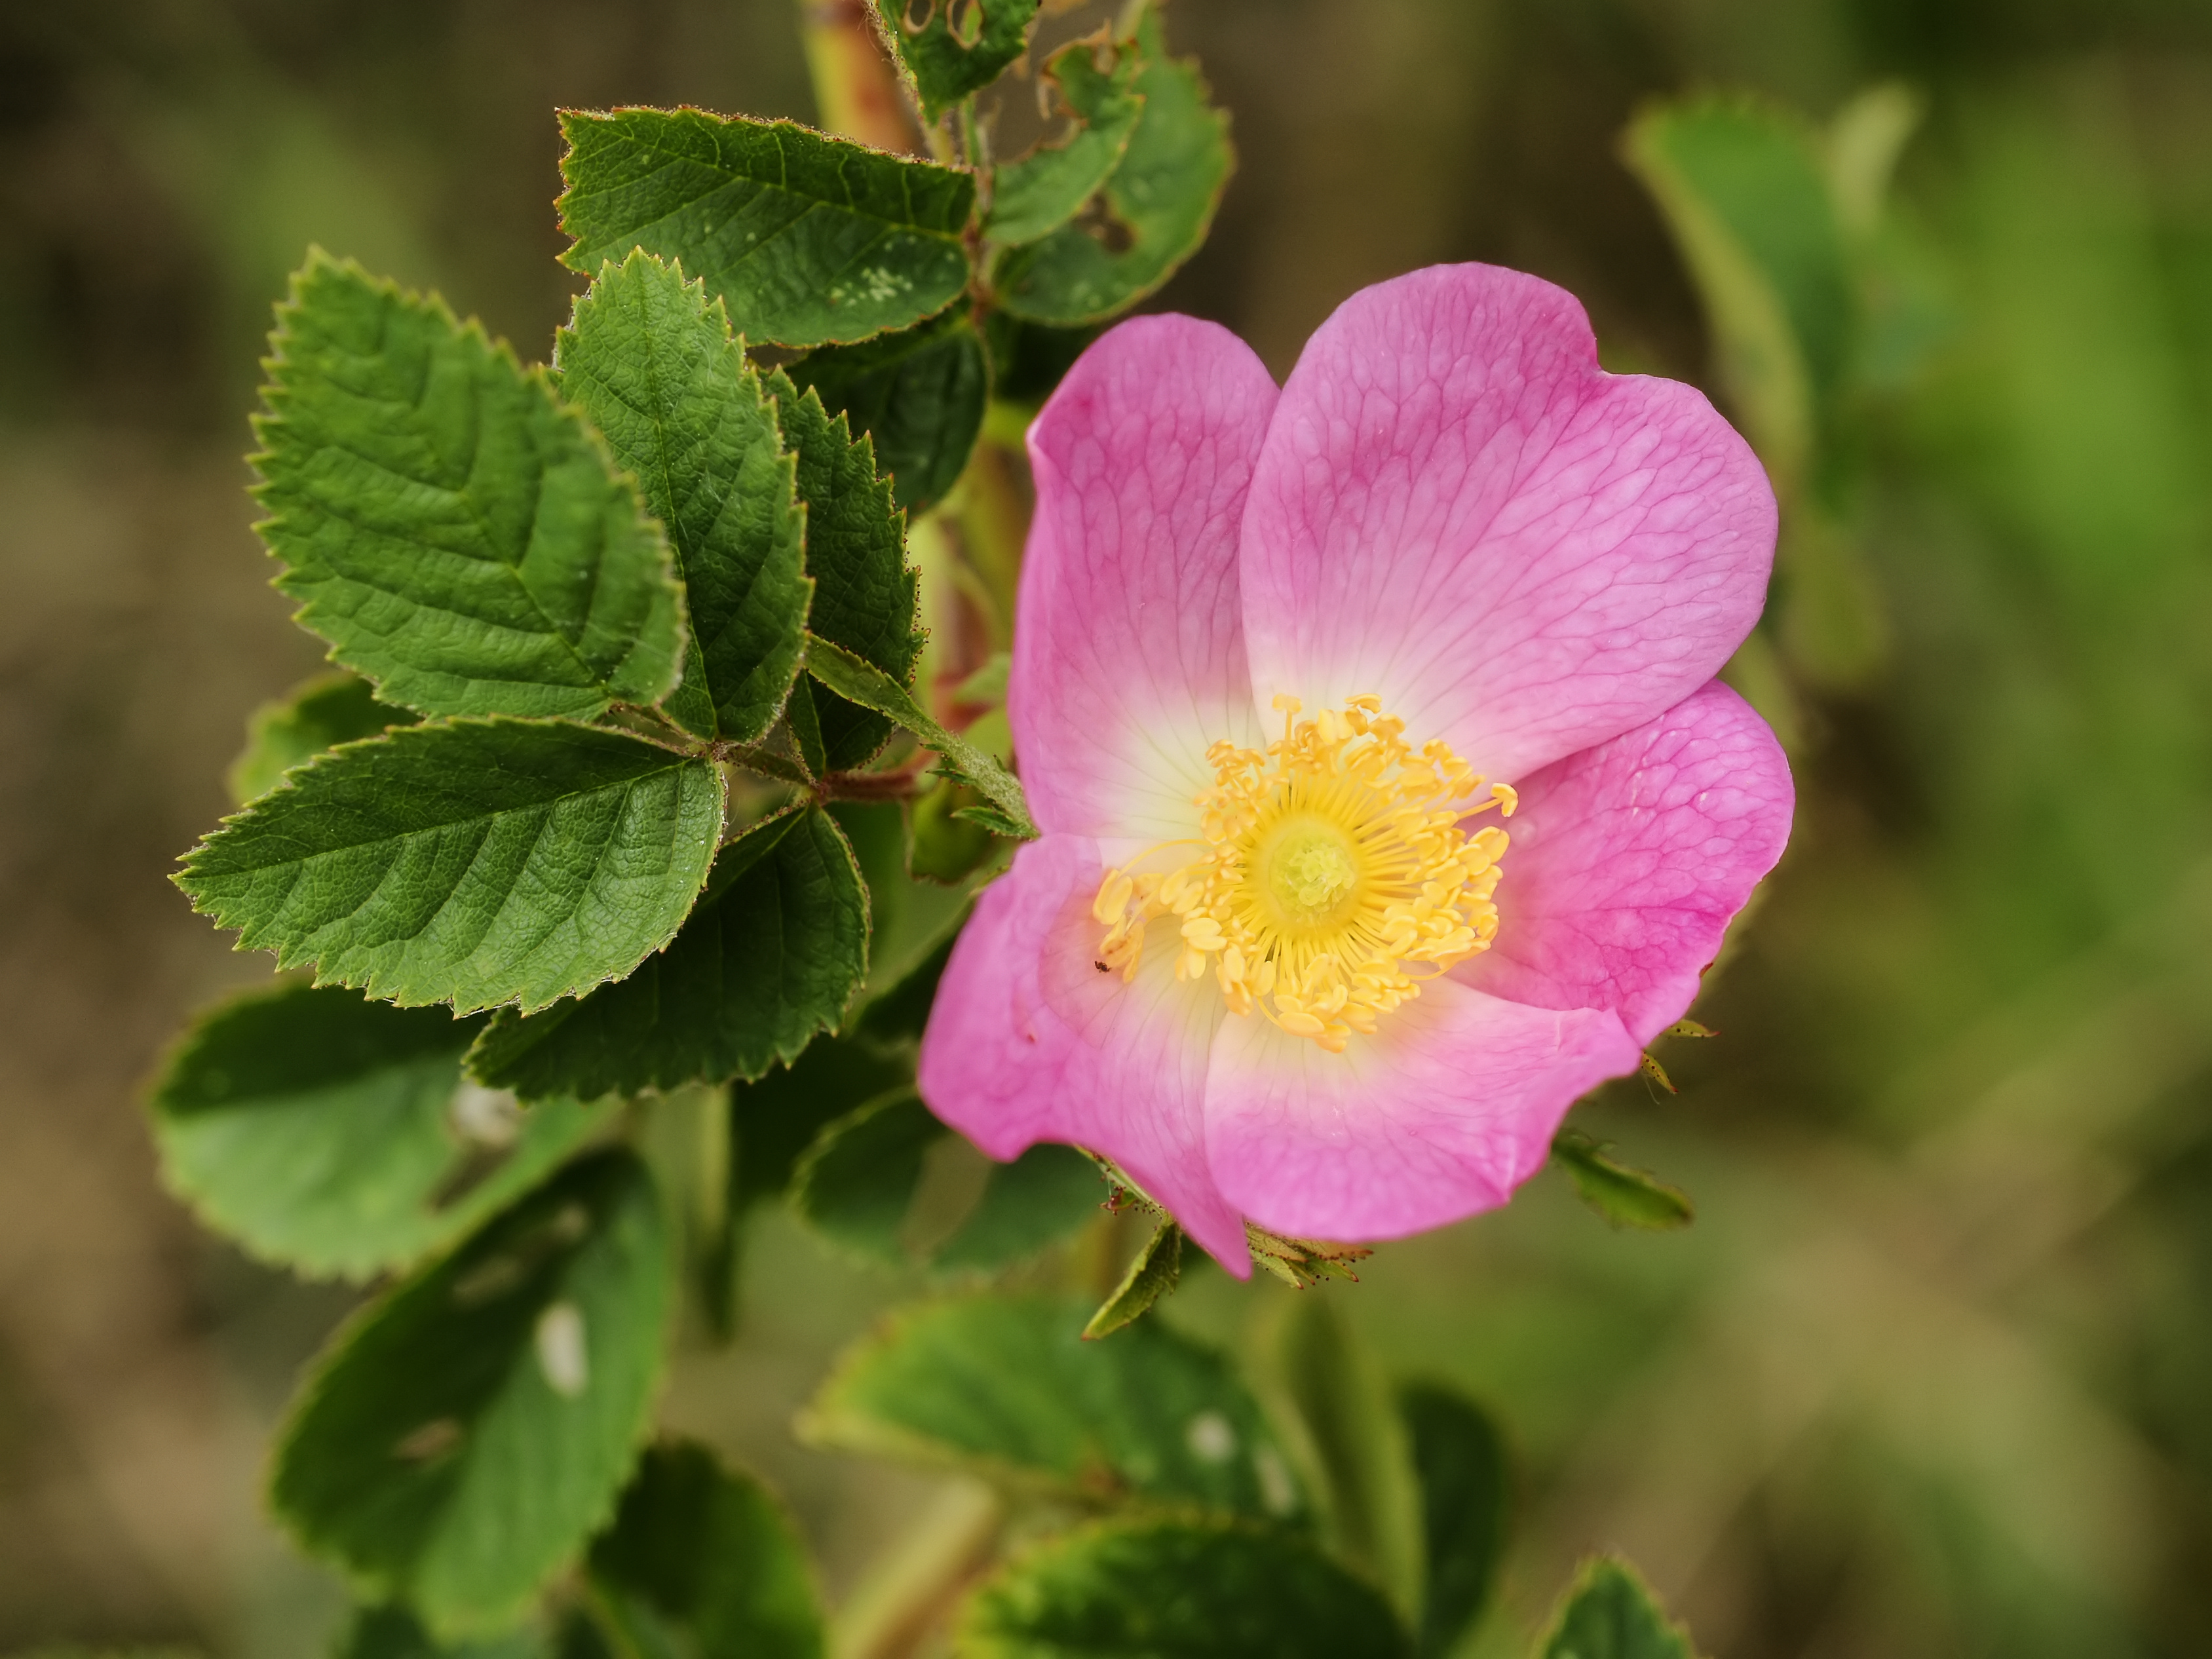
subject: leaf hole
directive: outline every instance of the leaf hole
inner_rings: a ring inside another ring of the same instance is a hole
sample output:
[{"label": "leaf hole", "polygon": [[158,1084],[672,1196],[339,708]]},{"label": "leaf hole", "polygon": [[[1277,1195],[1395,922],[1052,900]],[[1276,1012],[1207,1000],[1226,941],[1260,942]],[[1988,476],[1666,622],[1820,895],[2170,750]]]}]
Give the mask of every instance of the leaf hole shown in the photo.
[{"label": "leaf hole", "polygon": [[1103,191],[1091,198],[1073,222],[1110,255],[1125,254],[1135,243],[1134,231],[1114,210]]}]

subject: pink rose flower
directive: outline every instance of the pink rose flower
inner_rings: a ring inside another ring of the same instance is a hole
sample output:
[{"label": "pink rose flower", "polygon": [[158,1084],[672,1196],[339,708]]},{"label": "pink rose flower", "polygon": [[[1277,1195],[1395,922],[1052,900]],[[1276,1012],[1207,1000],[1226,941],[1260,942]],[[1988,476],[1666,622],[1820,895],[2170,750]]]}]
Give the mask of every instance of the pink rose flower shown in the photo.
[{"label": "pink rose flower", "polygon": [[1040,838],[984,894],[947,967],[920,1054],[920,1090],[934,1113],[1000,1159],[1042,1139],[1077,1143],[1111,1158],[1232,1272],[1250,1273],[1243,1219],[1289,1235],[1352,1242],[1404,1236],[1500,1205],[1540,1166],[1567,1107],[1599,1082],[1635,1069],[1644,1046],[1686,1011],[1729,923],[1785,845],[1794,793],[1783,753],[1761,719],[1713,677],[1759,617],[1775,544],[1774,497],[1750,448],[1692,387],[1600,371],[1588,319],[1571,295],[1533,276],[1472,264],[1423,270],[1356,294],[1315,334],[1280,392],[1252,351],[1220,326],[1170,314],[1124,322],[1075,365],[1029,433],[1038,500],[1022,574],[1008,714]]}]

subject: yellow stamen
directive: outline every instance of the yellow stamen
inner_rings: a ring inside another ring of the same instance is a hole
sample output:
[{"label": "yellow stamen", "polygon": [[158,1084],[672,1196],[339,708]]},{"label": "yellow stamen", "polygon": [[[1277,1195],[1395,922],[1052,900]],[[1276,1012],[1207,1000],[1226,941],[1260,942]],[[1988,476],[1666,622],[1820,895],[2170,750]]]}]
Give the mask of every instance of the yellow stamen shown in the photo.
[{"label": "yellow stamen", "polygon": [[1098,960],[1132,979],[1139,965],[1148,921],[1173,915],[1176,978],[1194,981],[1212,971],[1232,1013],[1261,1012],[1285,1030],[1341,1053],[1352,1033],[1373,1034],[1378,1018],[1419,995],[1419,982],[1489,947],[1498,926],[1493,898],[1509,838],[1495,823],[1468,836],[1462,820],[1493,808],[1510,817],[1518,801],[1510,786],[1489,784],[1438,739],[1415,749],[1376,696],[1364,695],[1303,720],[1298,698],[1276,696],[1284,735],[1262,752],[1220,741],[1208,751],[1216,781],[1196,798],[1204,851],[1164,875],[1124,867],[1107,872],[1092,908],[1106,932]]}]

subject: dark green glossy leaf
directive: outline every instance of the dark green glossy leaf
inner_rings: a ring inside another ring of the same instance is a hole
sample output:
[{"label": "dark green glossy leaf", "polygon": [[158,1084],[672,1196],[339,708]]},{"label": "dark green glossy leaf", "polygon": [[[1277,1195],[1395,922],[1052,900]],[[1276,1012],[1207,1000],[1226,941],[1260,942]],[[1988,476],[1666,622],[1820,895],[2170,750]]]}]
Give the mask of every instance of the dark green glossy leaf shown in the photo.
[{"label": "dark green glossy leaf", "polygon": [[1030,322],[995,310],[987,320],[986,333],[994,378],[993,396],[1022,406],[1041,405],[1075,362],[1103,331],[1103,324],[1062,328]]},{"label": "dark green glossy leaf", "polygon": [[781,1506],[756,1480],[725,1470],[705,1447],[670,1442],[648,1449],[623,1498],[614,1526],[593,1544],[588,1559],[589,1582],[600,1611],[637,1659],[819,1659],[824,1646],[822,1611],[806,1557]]},{"label": "dark green glossy leaf", "polygon": [[608,1121],[608,1112],[557,1099],[521,1113],[512,1098],[465,1082],[459,1059],[483,1021],[454,1019],[442,1008],[405,1010],[364,1000],[357,991],[292,985],[233,1003],[202,1018],[168,1062],[149,1101],[166,1179],[207,1224],[260,1257],[309,1274],[362,1279],[434,1252],[527,1189]]},{"label": "dark green glossy leaf", "polygon": [[[934,121],[952,104],[987,86],[1025,52],[1040,0],[874,0],[880,23],[913,84],[927,120]],[[908,26],[920,17],[920,27]]]},{"label": "dark green glossy leaf", "polygon": [[1156,9],[1146,9],[1133,39],[1117,42],[1117,51],[1137,53],[1142,63],[1133,82],[1145,104],[1121,161],[1088,212],[1038,241],[1006,252],[992,265],[991,283],[1000,303],[1008,312],[1032,321],[1063,326],[1095,322],[1117,313],[1159,287],[1204,241],[1233,163],[1226,115],[1212,106],[1195,64],[1168,58]]},{"label": "dark green glossy leaf", "polygon": [[816,1230],[844,1246],[879,1260],[898,1262],[906,1255],[902,1238],[931,1147],[948,1132],[909,1090],[903,1089],[861,1107],[823,1129],[794,1170],[791,1196],[795,1211]]},{"label": "dark green glossy leaf", "polygon": [[1686,1631],[1668,1620],[1651,1591],[1633,1568],[1616,1558],[1596,1558],[1584,1564],[1555,1612],[1551,1626],[1537,1649],[1538,1659],[1696,1659]]},{"label": "dark green glossy leaf", "polygon": [[[846,419],[827,412],[817,393],[801,393],[781,372],[769,377],[787,446],[797,457],[799,494],[809,507],[805,556],[817,587],[809,628],[904,686],[909,682],[923,642],[918,619],[918,579],[904,561],[905,520],[878,470],[867,435],[851,437]],[[861,765],[879,750],[892,727],[884,717],[801,682],[809,695],[827,769],[843,770]]]},{"label": "dark green glossy leaf", "polygon": [[296,687],[283,698],[263,704],[249,717],[246,744],[226,773],[226,784],[233,799],[242,805],[273,789],[289,769],[341,743],[376,736],[392,726],[416,723],[418,717],[410,711],[376,702],[370,684],[348,672],[323,675]]},{"label": "dark green glossy leaf", "polygon": [[1135,89],[1140,64],[1136,53],[1093,40],[1079,40],[1054,54],[1042,72],[1073,122],[1073,129],[1054,142],[996,167],[993,176],[993,201],[983,230],[989,240],[1008,246],[1036,241],[1070,222],[1122,163],[1144,107],[1144,97]]},{"label": "dark green glossy leaf", "polygon": [[1550,1155],[1565,1170],[1582,1200],[1613,1226],[1663,1231],[1688,1225],[1694,1218],[1694,1206],[1687,1194],[1647,1172],[1624,1164],[1609,1156],[1607,1146],[1579,1130],[1564,1129],[1554,1137]]},{"label": "dark green glossy leaf", "polygon": [[618,462],[636,477],[647,504],[665,527],[684,575],[692,634],[681,684],[667,700],[668,712],[696,733],[753,743],[780,715],[797,672],[811,588],[804,571],[805,515],[796,495],[795,465],[783,452],[775,413],[730,331],[722,307],[653,256],[635,250],[619,265],[604,265],[556,343],[561,389],[597,423]]},{"label": "dark green glossy leaf", "polygon": [[982,343],[963,306],[912,329],[851,346],[823,348],[788,368],[787,376],[801,392],[813,390],[829,414],[845,416],[854,434],[865,434],[872,446],[876,467],[890,480],[896,507],[916,513],[943,496],[960,477],[981,427],[990,380]]},{"label": "dark green glossy leaf", "polygon": [[483,1639],[442,1643],[435,1639],[410,1610],[396,1603],[357,1610],[336,1650],[335,1659],[548,1659],[550,1650],[542,1635],[527,1627]]},{"label": "dark green glossy leaf", "polygon": [[343,1328],[315,1369],[278,1443],[271,1491],[274,1507],[304,1546],[374,1595],[404,1598],[442,1636],[505,1628],[612,1510],[644,1430],[661,1371],[672,1279],[672,1239],[651,1176],[632,1154],[617,1151],[576,1164]]},{"label": "dark green glossy leaf", "polygon": [[1397,1401],[1410,1438],[1420,1500],[1425,1561],[1418,1647],[1426,1659],[1440,1659],[1453,1650],[1484,1608],[1492,1591],[1504,1544],[1507,1512],[1506,1468],[1501,1437],[1489,1416],[1464,1396],[1442,1387],[1419,1383],[1400,1389]]},{"label": "dark green glossy leaf", "polygon": [[791,123],[720,117],[699,111],[630,109],[611,113],[565,111],[562,227],[574,240],[563,260],[587,275],[637,246],[675,260],[726,301],[731,324],[750,343],[799,347],[850,343],[911,325],[944,309],[967,289],[970,266],[962,237],[974,201],[974,179],[963,172],[872,149]]},{"label": "dark green glossy leaf", "polygon": [[845,699],[887,715],[940,756],[943,771],[976,790],[985,801],[970,814],[999,834],[1031,839],[1039,833],[1029,815],[1020,785],[998,761],[963,738],[948,732],[925,712],[905,689],[875,667],[824,639],[810,639],[806,664],[808,672]]},{"label": "dark green glossy leaf", "polygon": [[1134,1322],[1179,1283],[1183,1237],[1181,1228],[1164,1217],[1149,1240],[1131,1263],[1120,1285],[1086,1323],[1083,1334],[1087,1340],[1101,1339]]},{"label": "dark green glossy leaf", "polygon": [[757,827],[721,850],[703,898],[672,943],[621,982],[526,1017],[502,1010],[469,1056],[471,1071],[482,1082],[514,1090],[526,1098],[668,1089],[687,1082],[758,1077],[776,1061],[793,1060],[817,1031],[836,1027],[866,972],[868,948],[867,902],[850,849],[828,815],[810,807]]},{"label": "dark green glossy leaf", "polygon": [[720,839],[723,789],[714,767],[613,732],[561,723],[498,720],[433,722],[334,750],[294,774],[289,785],[233,817],[187,855],[177,881],[200,911],[240,932],[240,948],[276,950],[280,967],[313,963],[319,981],[348,984],[405,1006],[448,1000],[462,1013],[513,1002],[532,1010],[627,974],[672,936],[699,892]]},{"label": "dark green glossy leaf", "polygon": [[1006,1480],[1096,1500],[1128,1498],[1284,1519],[1302,1516],[1305,1502],[1269,1427],[1225,1358],[1153,1321],[1141,1322],[1107,1343],[1082,1340],[1088,1305],[1056,1297],[1019,1295],[957,1299],[906,1307],[847,1355],[817,1396],[803,1423],[809,1438],[847,1450],[932,1464],[967,1467]]},{"label": "dark green glossy leaf", "polygon": [[1304,1540],[1277,1531],[1170,1520],[1097,1524],[1064,1534],[1022,1553],[981,1588],[963,1611],[955,1645],[964,1659],[1093,1659],[1142,1655],[1147,1659],[1405,1659],[1413,1651],[1406,1634],[1379,1594]]},{"label": "dark green glossy leaf", "polygon": [[683,594],[665,541],[588,424],[556,398],[542,371],[525,372],[475,324],[459,325],[440,300],[411,295],[317,253],[295,277],[272,338],[266,413],[257,421],[264,540],[287,567],[276,585],[303,605],[296,619],[331,642],[335,659],[375,681],[383,697],[429,714],[594,715],[612,702],[653,704],[675,686],[685,642]]}]

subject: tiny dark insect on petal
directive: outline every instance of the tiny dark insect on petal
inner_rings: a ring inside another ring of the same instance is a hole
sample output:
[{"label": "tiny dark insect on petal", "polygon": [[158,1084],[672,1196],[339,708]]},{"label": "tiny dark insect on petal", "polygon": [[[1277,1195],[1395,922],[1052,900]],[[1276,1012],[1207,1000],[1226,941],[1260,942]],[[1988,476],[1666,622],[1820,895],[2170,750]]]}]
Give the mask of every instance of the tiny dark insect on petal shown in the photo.
[{"label": "tiny dark insect on petal", "polygon": [[1099,973],[1107,973],[1110,971],[1107,963],[1103,960],[1094,959],[1093,966]]}]

